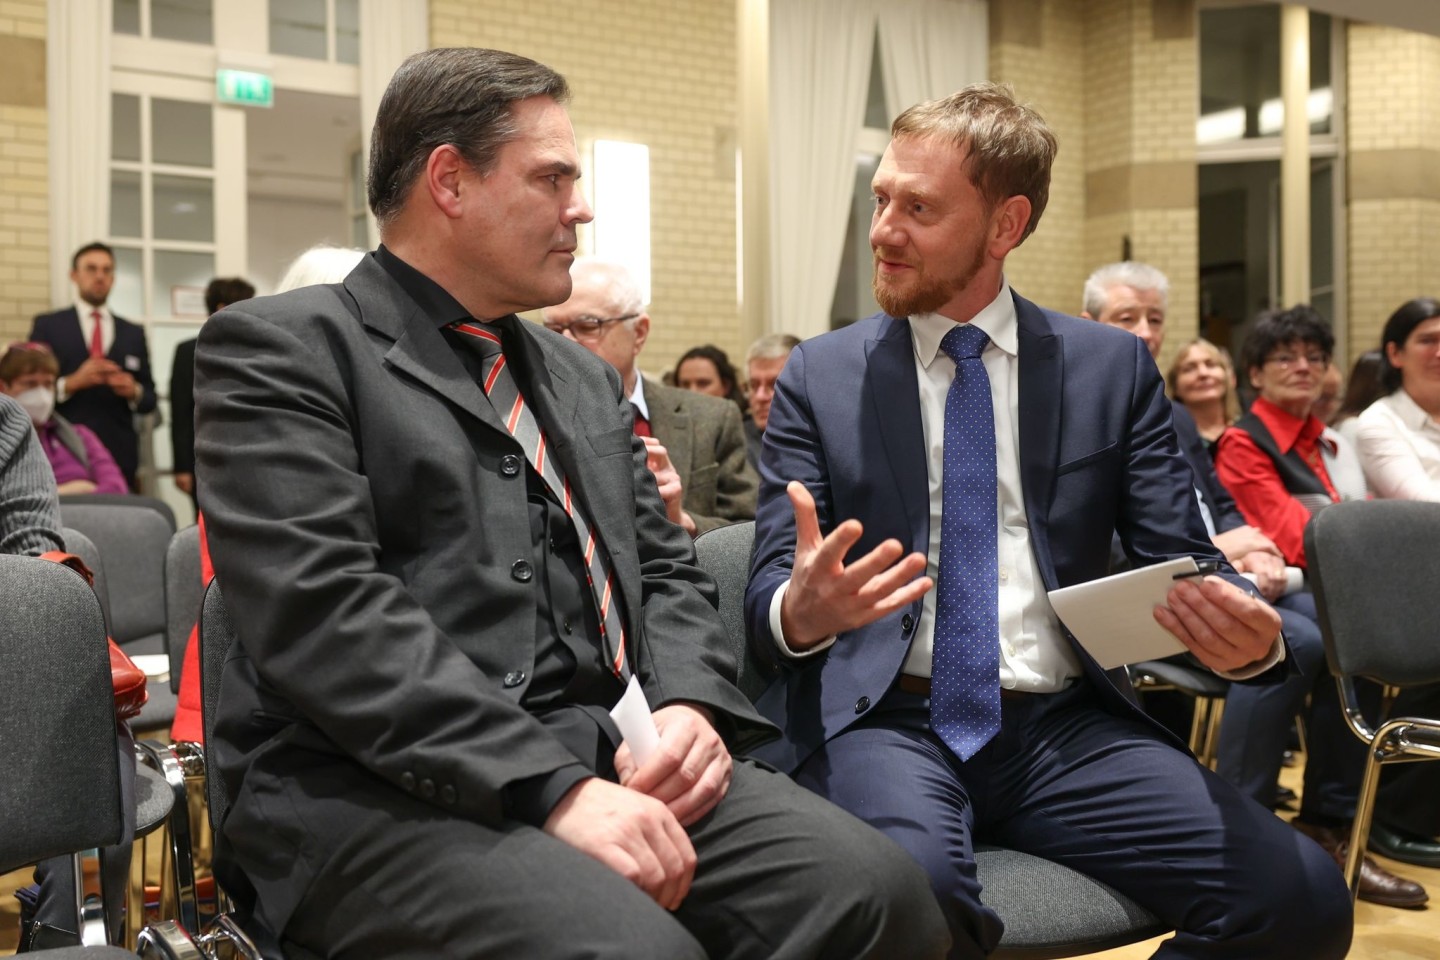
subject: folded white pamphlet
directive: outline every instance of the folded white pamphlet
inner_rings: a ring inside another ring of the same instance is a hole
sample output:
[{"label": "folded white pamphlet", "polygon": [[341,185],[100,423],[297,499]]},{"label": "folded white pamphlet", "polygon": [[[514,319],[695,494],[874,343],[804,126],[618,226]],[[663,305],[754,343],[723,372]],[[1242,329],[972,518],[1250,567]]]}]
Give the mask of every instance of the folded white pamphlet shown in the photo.
[{"label": "folded white pamphlet", "polygon": [[1195,575],[1199,570],[1194,559],[1188,556],[1052,591],[1047,594],[1054,610],[1062,622],[1103,668],[1110,669],[1132,663],[1162,658],[1185,652],[1187,648],[1172,634],[1154,620],[1153,609],[1162,606],[1178,575]]},{"label": "folded white pamphlet", "polygon": [[625,741],[630,745],[630,749],[637,766],[642,766],[658,745],[659,735],[646,699],[638,679],[633,674],[624,693],[610,714]]}]

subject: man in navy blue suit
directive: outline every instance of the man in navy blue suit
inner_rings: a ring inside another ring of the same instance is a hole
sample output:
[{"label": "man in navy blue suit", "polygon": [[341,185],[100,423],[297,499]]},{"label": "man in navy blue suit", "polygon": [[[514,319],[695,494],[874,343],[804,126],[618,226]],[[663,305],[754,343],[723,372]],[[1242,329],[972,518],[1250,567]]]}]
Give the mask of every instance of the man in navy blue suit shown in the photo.
[{"label": "man in navy blue suit", "polygon": [[1287,670],[1279,618],[1227,564],[1206,535],[1156,367],[1141,341],[1118,330],[1047,311],[1012,293],[1003,275],[1004,259],[1034,228],[1045,206],[1056,141],[1039,116],[998,85],[982,84],[904,112],[874,179],[875,294],[886,313],[804,343],[794,351],[778,384],[766,434],[755,558],[745,609],[754,652],[782,671],[758,706],[785,734],[756,753],[889,835],[925,866],[955,938],[952,957],[982,957],[998,944],[1001,928],[976,879],[972,846],[975,835],[1066,863],[1125,892],[1178,930],[1155,956],[1339,958],[1349,949],[1353,910],[1339,871],[1321,849],[1188,757],[1181,745],[1137,709],[1122,673],[1106,673],[1055,618],[1046,591],[1105,575],[1114,532],[1137,566],[1187,556],[1216,563],[1222,575],[1180,580],[1151,615],[1208,666],[1230,678],[1273,683]]},{"label": "man in navy blue suit", "polygon": [[48,344],[60,362],[60,374],[56,386],[57,411],[71,421],[92,429],[114,458],[134,490],[139,458],[134,415],[148,413],[156,407],[156,398],[143,327],[112,314],[106,304],[115,279],[115,260],[111,247],[95,241],[79,249],[72,258],[71,279],[78,295],[74,306],[36,317],[29,339]]}]

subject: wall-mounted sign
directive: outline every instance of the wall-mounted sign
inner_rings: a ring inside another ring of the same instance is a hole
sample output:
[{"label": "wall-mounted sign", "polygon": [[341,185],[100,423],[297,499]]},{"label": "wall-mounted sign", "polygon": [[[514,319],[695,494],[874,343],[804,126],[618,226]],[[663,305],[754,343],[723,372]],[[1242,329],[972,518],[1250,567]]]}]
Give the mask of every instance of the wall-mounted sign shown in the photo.
[{"label": "wall-mounted sign", "polygon": [[274,101],[273,79],[267,74],[224,68],[216,70],[216,87],[218,100],[222,103],[268,108],[273,107]]}]

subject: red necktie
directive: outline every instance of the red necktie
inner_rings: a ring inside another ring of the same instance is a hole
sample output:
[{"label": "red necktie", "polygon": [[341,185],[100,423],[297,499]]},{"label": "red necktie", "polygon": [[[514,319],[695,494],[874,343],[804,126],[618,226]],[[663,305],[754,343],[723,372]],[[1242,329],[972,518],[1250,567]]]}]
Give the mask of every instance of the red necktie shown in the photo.
[{"label": "red necktie", "polygon": [[100,310],[92,310],[91,316],[94,322],[90,346],[90,356],[102,359],[105,355]]},{"label": "red necktie", "polygon": [[651,437],[653,434],[648,420],[637,408],[634,413],[634,420],[633,431],[636,436],[642,437]]}]

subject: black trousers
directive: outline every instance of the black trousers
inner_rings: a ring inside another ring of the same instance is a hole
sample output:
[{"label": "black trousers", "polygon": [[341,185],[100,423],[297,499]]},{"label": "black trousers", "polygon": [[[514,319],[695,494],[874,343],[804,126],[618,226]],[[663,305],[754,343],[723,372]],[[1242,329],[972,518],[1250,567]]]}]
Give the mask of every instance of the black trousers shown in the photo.
[{"label": "black trousers", "polygon": [[[269,893],[284,899],[286,884],[303,877],[304,893],[280,931],[288,955],[346,958],[612,958],[628,960],[844,958],[941,958],[949,945],[944,921],[920,867],[890,840],[779,774],[747,761],[737,761],[730,791],[715,810],[688,830],[700,861],[691,891],[681,908],[669,913],[609,868],[534,827],[515,823],[496,828],[459,820],[374,778],[335,791],[326,786],[324,769],[310,768],[298,823],[306,836],[287,870],[259,819],[250,814],[265,805],[235,808],[224,830],[229,856],[258,894],[254,920],[264,925]],[[330,828],[344,816],[344,834]]]}]

